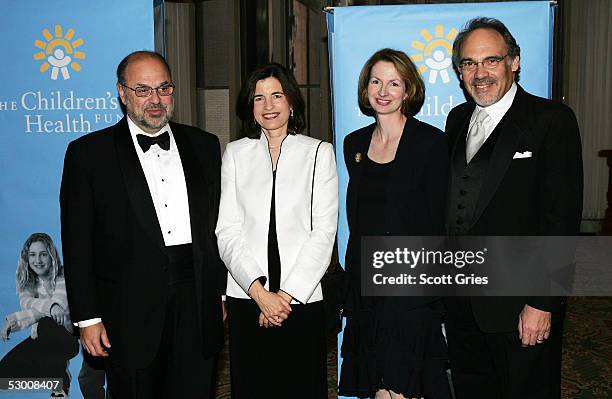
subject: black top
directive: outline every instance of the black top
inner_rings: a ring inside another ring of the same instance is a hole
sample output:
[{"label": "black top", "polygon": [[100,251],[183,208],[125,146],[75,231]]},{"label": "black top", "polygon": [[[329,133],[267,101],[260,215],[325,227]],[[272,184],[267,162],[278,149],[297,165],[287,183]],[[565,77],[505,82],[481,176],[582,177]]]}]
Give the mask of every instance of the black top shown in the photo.
[{"label": "black top", "polygon": [[276,292],[280,290],[281,265],[276,230],[275,205],[275,191],[276,171],[273,171],[273,181],[271,202],[270,217],[268,236],[268,267],[269,289],[270,292]]},{"label": "black top", "polygon": [[[359,194],[360,198],[358,209],[359,231],[360,235],[364,236],[373,235],[385,235],[389,230],[386,218],[382,216],[387,206],[387,184],[392,166],[393,161],[386,163],[378,163],[372,160],[366,155],[364,158],[365,165],[362,178],[362,183]],[[373,211],[378,210],[379,212]]]}]

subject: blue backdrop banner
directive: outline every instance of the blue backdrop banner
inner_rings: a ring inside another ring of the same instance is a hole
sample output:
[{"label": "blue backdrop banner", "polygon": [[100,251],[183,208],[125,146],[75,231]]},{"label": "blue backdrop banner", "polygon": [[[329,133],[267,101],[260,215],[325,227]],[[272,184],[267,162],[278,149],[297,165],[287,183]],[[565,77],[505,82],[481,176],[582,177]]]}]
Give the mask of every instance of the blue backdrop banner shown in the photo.
[{"label": "blue backdrop banner", "polygon": [[[153,0],[106,0],[102,2],[75,0],[40,1],[36,0],[4,0],[0,20],[5,39],[0,44],[0,52],[5,60],[2,64],[2,87],[0,91],[0,124],[5,143],[0,149],[0,198],[2,222],[0,226],[0,311],[3,323],[0,347],[0,377],[15,376],[15,359],[5,355],[17,345],[29,339],[37,343],[57,332],[62,338],[66,329],[55,330],[58,323],[49,325],[39,319],[50,315],[49,303],[43,299],[45,295],[62,296],[63,278],[57,278],[49,289],[25,282],[16,288],[16,269],[21,267],[23,272],[37,267],[36,262],[55,264],[62,256],[53,253],[53,245],[61,249],[58,199],[64,153],[68,143],[81,135],[115,123],[123,116],[115,87],[115,69],[120,60],[132,50],[154,49]],[[82,360],[80,355],[68,361],[72,379],[70,398],[83,398],[77,382]],[[39,389],[26,394],[19,394],[19,398],[48,398],[50,384],[38,384]],[[26,245],[26,241],[33,232],[46,232],[53,243],[43,236],[37,236]],[[7,388],[7,381],[0,381],[0,388]],[[36,388],[35,384],[29,383],[20,387]],[[0,392],[2,397],[13,397],[10,393]],[[53,298],[54,303],[63,303],[61,298]],[[51,364],[54,359],[40,358]],[[35,361],[27,367],[38,367]]]},{"label": "blue backdrop banner", "polygon": [[445,119],[451,109],[466,100],[451,64],[452,44],[458,33],[468,20],[480,16],[493,17],[502,21],[512,33],[521,48],[521,84],[528,92],[548,98],[551,94],[554,9],[548,1],[519,1],[515,2],[497,3],[338,7],[329,12],[327,18],[328,25],[335,140],[341,199],[338,235],[339,258],[344,259],[348,237],[345,202],[348,178],[343,159],[343,140],[347,134],[374,121],[360,112],[357,99],[357,84],[360,71],[368,58],[379,49],[388,47],[400,50],[409,55],[419,70],[426,85],[426,97],[422,109],[415,117],[444,130]]}]

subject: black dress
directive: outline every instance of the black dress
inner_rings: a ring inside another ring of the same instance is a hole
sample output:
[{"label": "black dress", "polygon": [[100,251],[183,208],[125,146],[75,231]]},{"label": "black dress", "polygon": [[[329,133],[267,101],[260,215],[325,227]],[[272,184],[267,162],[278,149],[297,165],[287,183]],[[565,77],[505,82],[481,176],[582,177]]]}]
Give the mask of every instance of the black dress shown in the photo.
[{"label": "black dress", "polygon": [[[322,301],[306,304],[291,304],[292,311],[281,327],[264,328],[258,325],[260,310],[258,306],[253,300],[227,297],[230,350],[231,394],[232,399],[327,399],[327,378],[325,342],[324,313]],[[275,292],[279,289],[281,277],[281,266],[276,231],[275,204],[275,186],[276,176],[274,172],[268,239],[268,271],[270,291]]]},{"label": "black dress", "polygon": [[[441,329],[442,306],[439,298],[415,307],[408,297],[361,297],[357,288],[352,286],[345,310],[347,321],[343,336],[342,351],[343,360],[339,385],[340,394],[346,396],[371,397],[380,389],[387,389],[410,398],[446,399],[451,397],[446,375],[447,361],[446,346]],[[364,156],[363,172],[359,186],[357,215],[359,236],[388,235],[392,229],[384,212],[398,199],[387,198],[389,179],[395,161],[383,164],[377,163]]]}]

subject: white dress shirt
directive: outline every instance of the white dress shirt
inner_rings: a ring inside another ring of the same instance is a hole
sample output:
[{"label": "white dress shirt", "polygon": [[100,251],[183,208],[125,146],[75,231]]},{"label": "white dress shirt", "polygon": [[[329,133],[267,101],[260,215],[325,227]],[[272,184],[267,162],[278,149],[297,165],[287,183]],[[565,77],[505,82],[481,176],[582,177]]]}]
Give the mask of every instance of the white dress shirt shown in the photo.
[{"label": "white dress shirt", "polygon": [[[167,124],[155,134],[148,134],[135,124],[128,115],[127,119],[130,134],[152,198],[165,245],[169,246],[192,243],[188,198],[186,184],[179,152],[169,124]],[[145,154],[137,141],[137,135],[142,134],[154,137],[162,134],[168,131],[170,138],[170,147],[167,151],[162,149],[156,144],[152,145]],[[101,322],[100,317],[74,323],[81,328],[90,326]]]},{"label": "white dress shirt", "polygon": [[152,145],[147,152],[143,152],[137,141],[137,134],[150,135],[141,130],[128,116],[128,124],[131,136],[151,194],[164,241],[166,246],[185,244],[192,242],[187,191],[184,174],[180,157],[170,126],[166,124],[160,131],[149,136],[155,137],[167,131],[170,136],[170,149],[166,151],[162,149],[156,144]]},{"label": "white dress shirt", "polygon": [[[499,101],[487,107],[483,107],[476,105],[471,117],[468,132],[476,122],[476,116],[481,109],[484,109],[489,116],[483,123],[485,127],[485,141],[486,141],[495,128],[512,105],[515,96],[517,91],[517,86],[514,81],[511,86],[511,87]],[[468,134],[466,137],[466,141],[469,136]]]}]

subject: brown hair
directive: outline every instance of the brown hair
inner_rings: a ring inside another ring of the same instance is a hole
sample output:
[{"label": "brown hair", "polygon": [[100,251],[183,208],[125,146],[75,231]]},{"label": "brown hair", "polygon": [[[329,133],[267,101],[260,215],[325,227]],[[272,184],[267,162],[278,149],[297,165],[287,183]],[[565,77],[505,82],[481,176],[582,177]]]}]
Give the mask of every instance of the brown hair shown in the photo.
[{"label": "brown hair", "polygon": [[412,117],[420,110],[424,102],[425,92],[425,85],[415,65],[404,52],[388,48],[380,49],[370,57],[362,68],[359,78],[358,85],[358,101],[361,112],[369,116],[374,116],[375,114],[369,102],[368,95],[368,86],[372,67],[378,62],[383,61],[392,63],[395,67],[398,73],[404,82],[406,90],[406,97],[402,104],[401,113],[407,117]]},{"label": "brown hair", "polygon": [[280,83],[289,104],[293,111],[292,115],[289,119],[288,124],[288,134],[299,134],[304,130],[306,125],[305,112],[305,104],[298,85],[292,73],[282,65],[277,63],[269,63],[253,71],[242,86],[237,98],[236,109],[236,113],[241,121],[241,134],[245,137],[257,139],[261,136],[261,128],[255,119],[253,112],[255,88],[258,81],[271,77],[276,78]]}]

